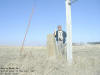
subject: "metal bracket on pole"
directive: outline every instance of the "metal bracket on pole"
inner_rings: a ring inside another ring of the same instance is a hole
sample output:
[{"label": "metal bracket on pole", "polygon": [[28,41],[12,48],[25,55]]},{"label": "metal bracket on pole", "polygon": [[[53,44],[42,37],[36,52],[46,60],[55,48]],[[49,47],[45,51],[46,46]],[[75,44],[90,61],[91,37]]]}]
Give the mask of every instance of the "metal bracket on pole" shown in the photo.
[{"label": "metal bracket on pole", "polygon": [[[70,5],[78,1],[79,0],[71,0],[68,4]],[[66,1],[68,0],[64,0]]]}]

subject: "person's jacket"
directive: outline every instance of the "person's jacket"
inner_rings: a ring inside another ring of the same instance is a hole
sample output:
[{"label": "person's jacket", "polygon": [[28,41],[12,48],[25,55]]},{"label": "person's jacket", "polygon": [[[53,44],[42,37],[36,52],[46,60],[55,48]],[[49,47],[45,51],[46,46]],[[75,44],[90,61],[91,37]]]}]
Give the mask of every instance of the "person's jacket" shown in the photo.
[{"label": "person's jacket", "polygon": [[[66,41],[66,39],[67,35],[65,31],[61,31],[63,32],[62,36],[63,34],[63,43],[67,42]],[[57,42],[58,42],[58,31],[56,31],[56,33],[55,37]]]}]

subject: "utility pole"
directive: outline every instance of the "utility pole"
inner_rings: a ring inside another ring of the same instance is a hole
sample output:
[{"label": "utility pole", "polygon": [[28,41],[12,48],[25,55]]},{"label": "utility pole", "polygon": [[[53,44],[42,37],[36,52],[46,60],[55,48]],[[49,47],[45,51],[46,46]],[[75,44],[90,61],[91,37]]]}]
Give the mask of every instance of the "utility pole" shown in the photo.
[{"label": "utility pole", "polygon": [[72,64],[72,58],[73,60],[72,53],[72,26],[71,13],[71,0],[65,0],[66,6],[66,21],[67,27],[66,25],[67,29],[66,27],[67,31],[67,39],[66,37],[67,43],[67,51],[66,49],[67,54],[66,52],[67,62],[70,64]]}]

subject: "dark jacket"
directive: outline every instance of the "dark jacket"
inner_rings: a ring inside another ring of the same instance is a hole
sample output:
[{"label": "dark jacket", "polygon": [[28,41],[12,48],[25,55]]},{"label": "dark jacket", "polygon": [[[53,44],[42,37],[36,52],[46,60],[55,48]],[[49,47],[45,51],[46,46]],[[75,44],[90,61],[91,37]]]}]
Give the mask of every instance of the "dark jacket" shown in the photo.
[{"label": "dark jacket", "polygon": [[[66,39],[67,35],[65,31],[63,31],[63,43],[67,42],[66,41]],[[55,37],[57,42],[58,42],[58,31],[56,31],[56,33]]]}]

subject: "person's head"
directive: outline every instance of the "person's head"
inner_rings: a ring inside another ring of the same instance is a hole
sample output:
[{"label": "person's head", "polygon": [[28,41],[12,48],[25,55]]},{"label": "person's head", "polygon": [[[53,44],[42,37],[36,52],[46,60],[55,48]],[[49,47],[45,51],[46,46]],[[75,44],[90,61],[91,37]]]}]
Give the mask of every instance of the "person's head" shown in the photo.
[{"label": "person's head", "polygon": [[58,25],[58,31],[61,31],[62,30],[62,26],[60,25]]}]

